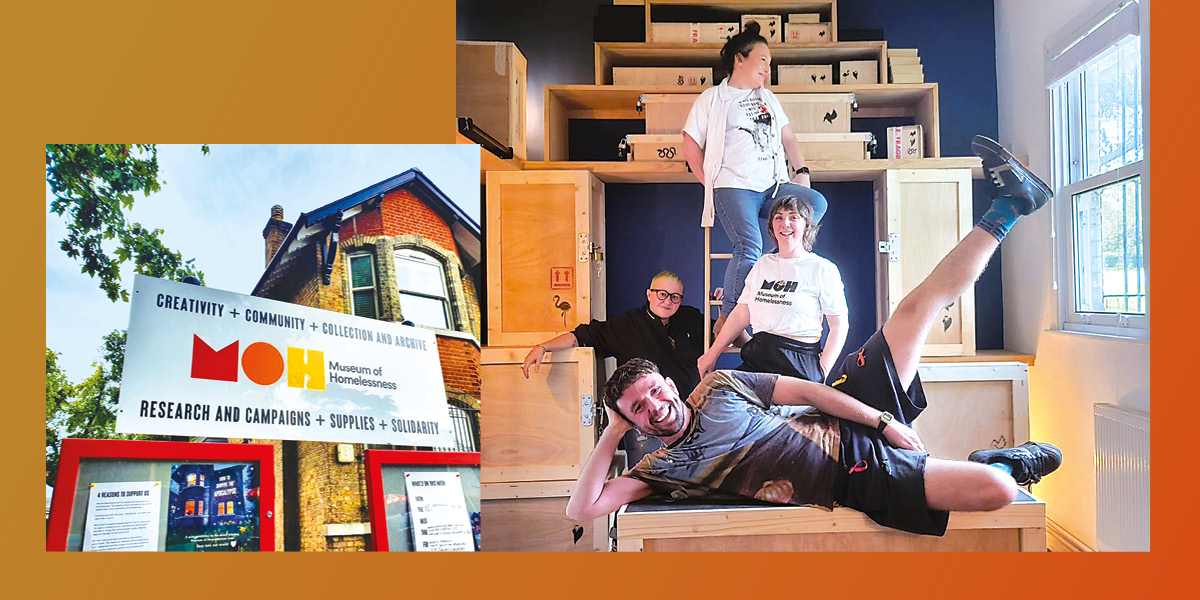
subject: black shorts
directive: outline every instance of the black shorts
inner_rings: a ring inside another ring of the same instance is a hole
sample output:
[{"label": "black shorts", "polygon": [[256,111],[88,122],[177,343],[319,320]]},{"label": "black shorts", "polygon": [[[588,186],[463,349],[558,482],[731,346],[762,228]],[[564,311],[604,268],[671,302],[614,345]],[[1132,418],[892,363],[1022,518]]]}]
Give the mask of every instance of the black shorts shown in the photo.
[{"label": "black shorts", "polygon": [[[920,534],[943,535],[946,529],[949,512],[929,509],[924,490],[924,473],[928,454],[892,447],[875,428],[841,420],[841,467],[834,481],[834,498],[838,504],[859,510],[881,525]],[[848,355],[834,375],[833,386],[872,407],[890,412],[902,423],[911,424],[927,405],[919,376],[915,376],[907,391],[903,389],[888,346],[881,332],[877,331],[859,350]]]},{"label": "black shorts", "polygon": [[750,341],[741,350],[742,365],[736,370],[751,372],[771,373],[800,378],[805,380],[823,383],[820,367],[821,347],[819,343],[802,342],[774,334],[764,332],[755,334]]}]

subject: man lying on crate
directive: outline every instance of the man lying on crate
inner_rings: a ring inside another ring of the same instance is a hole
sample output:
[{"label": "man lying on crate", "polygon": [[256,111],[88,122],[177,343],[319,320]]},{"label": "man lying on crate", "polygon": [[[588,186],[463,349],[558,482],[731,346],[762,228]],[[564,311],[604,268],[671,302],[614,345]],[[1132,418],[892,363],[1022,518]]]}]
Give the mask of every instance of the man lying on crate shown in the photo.
[{"label": "man lying on crate", "polygon": [[[720,371],[708,374],[684,401],[671,378],[664,378],[653,363],[638,358],[623,364],[606,384],[604,400],[610,423],[583,469],[566,511],[573,520],[589,520],[656,492],[676,499],[714,494],[732,494],[782,504],[856,508],[883,525],[920,534],[943,535],[950,510],[996,510],[1013,502],[1019,485],[1035,482],[1060,466],[1062,454],[1053,445],[1030,442],[1011,449],[976,451],[967,462],[930,458],[910,424],[927,405],[917,372],[922,348],[939,310],[957,300],[974,282],[1017,219],[1045,205],[1052,198],[1049,188],[994,141],[977,135],[972,145],[997,189],[997,198],[979,223],[900,304],[889,320],[859,350],[847,355],[830,386],[772,374]],[[632,427],[659,438],[666,446],[642,459],[627,475],[604,481],[619,437]]]}]

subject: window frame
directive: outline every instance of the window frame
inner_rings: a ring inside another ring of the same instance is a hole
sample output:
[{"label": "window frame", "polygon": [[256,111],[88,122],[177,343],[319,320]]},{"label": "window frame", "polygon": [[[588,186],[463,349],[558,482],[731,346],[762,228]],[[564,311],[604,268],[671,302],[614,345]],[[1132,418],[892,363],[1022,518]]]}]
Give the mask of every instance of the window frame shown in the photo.
[{"label": "window frame", "polygon": [[[1083,16],[1070,24],[1056,36],[1058,43],[1047,43],[1046,61],[1049,132],[1053,181],[1056,199],[1052,217],[1052,233],[1054,253],[1054,288],[1057,292],[1058,312],[1057,326],[1063,331],[1144,340],[1149,338],[1149,265],[1147,216],[1149,203],[1149,38],[1146,18],[1147,0],[1133,0],[1131,8],[1125,0],[1101,0],[1084,11]],[[1075,197],[1135,177],[1140,178],[1142,266],[1145,276],[1145,314],[1136,314],[1077,311]],[[1085,177],[1084,107],[1081,101],[1084,90],[1072,92],[1061,85],[1083,87],[1083,73],[1097,58],[1128,40],[1135,35],[1139,43],[1142,129],[1142,159],[1092,177]],[[1056,78],[1055,59],[1061,57],[1081,63]],[[1084,58],[1068,55],[1071,48],[1088,47],[1099,48]],[[1108,22],[1123,20],[1134,19],[1136,34],[1123,28],[1126,24]],[[1093,36],[1112,37],[1105,45],[1097,47]],[[1131,9],[1135,15],[1121,14]]]},{"label": "window frame", "polygon": [[[363,317],[368,318],[380,319],[380,298],[378,270],[372,253],[368,251],[357,251],[346,254],[346,267],[348,284],[350,292],[349,303],[351,316],[362,316],[355,313],[354,293],[360,291],[370,289],[372,293],[375,313],[374,317]],[[372,278],[372,286],[354,287],[354,259],[362,257],[367,258],[367,262],[370,266]]]},{"label": "window frame", "polygon": [[[457,330],[454,312],[451,306],[451,285],[447,266],[439,257],[418,248],[403,247],[394,249],[392,258],[396,275],[396,291],[400,304],[400,310],[402,315],[404,306],[403,298],[405,294],[433,300],[441,300],[446,326],[443,328],[415,323],[416,325],[436,329]],[[437,296],[418,291],[405,289],[400,286],[401,260],[412,260],[436,266],[441,274],[442,296]]]}]

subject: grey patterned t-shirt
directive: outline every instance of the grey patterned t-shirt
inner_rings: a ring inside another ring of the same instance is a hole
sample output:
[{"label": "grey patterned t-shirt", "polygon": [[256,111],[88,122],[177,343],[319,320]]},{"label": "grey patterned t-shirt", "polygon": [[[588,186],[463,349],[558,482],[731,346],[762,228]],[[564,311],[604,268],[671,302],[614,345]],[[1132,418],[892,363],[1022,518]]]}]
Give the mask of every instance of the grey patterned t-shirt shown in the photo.
[{"label": "grey patterned t-shirt", "polygon": [[840,449],[840,421],[805,406],[784,406],[771,404],[778,375],[735,371],[717,371],[707,376],[687,399],[694,411],[688,430],[675,444],[647,455],[628,474],[647,483],[656,493],[669,495],[675,499],[730,494],[781,504],[820,506],[829,509],[833,508],[832,484]]}]

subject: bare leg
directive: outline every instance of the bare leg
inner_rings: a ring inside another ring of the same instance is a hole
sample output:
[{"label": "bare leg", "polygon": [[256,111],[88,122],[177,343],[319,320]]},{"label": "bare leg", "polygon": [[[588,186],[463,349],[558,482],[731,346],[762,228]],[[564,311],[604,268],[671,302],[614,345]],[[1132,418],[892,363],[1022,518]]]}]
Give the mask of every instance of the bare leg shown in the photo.
[{"label": "bare leg", "polygon": [[971,287],[982,272],[999,243],[994,236],[975,226],[939,263],[925,280],[906,296],[882,328],[901,382],[906,391],[914,378],[926,339],[939,311],[954,302]]},{"label": "bare leg", "polygon": [[997,510],[1011,503],[1017,496],[1017,487],[1013,478],[997,468],[977,463],[931,458],[927,459],[924,481],[927,505],[930,509],[957,511],[978,511]]}]

